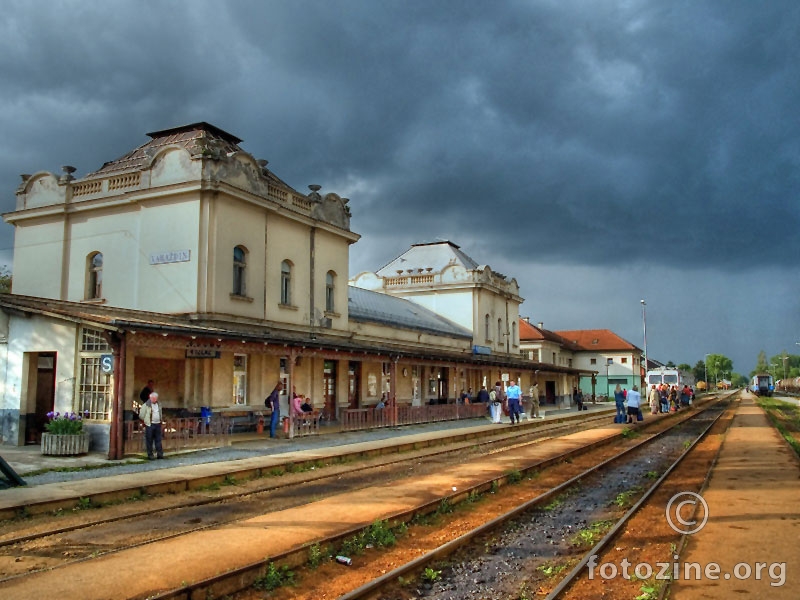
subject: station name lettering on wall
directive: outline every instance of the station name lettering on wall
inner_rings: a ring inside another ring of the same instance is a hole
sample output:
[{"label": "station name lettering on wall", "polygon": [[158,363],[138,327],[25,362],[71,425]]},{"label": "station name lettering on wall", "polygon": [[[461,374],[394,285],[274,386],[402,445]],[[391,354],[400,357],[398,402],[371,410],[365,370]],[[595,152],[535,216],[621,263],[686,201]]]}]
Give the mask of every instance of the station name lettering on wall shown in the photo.
[{"label": "station name lettering on wall", "polygon": [[150,264],[153,265],[173,263],[190,261],[190,249],[185,250],[167,251],[158,253],[150,254]]}]

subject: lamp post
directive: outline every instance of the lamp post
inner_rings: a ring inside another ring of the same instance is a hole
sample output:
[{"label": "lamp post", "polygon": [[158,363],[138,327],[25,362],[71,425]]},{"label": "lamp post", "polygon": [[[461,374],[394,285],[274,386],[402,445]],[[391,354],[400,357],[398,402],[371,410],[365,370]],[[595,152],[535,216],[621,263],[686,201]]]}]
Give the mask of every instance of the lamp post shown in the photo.
[{"label": "lamp post", "polygon": [[649,366],[647,352],[646,320],[646,303],[644,299],[641,299],[640,302],[642,306],[643,333],[644,337],[644,359],[645,363],[644,370],[644,388],[646,391],[647,383],[647,373]]},{"label": "lamp post", "polygon": [[711,354],[705,354],[704,359],[704,371],[705,375],[704,375],[706,387],[706,391],[708,391],[708,387],[707,366],[707,357]]},{"label": "lamp post", "polygon": [[783,364],[783,369],[784,373],[783,378],[785,380],[787,375],[786,370],[786,361],[787,361],[789,357],[788,356],[784,356],[783,358],[782,356]]}]

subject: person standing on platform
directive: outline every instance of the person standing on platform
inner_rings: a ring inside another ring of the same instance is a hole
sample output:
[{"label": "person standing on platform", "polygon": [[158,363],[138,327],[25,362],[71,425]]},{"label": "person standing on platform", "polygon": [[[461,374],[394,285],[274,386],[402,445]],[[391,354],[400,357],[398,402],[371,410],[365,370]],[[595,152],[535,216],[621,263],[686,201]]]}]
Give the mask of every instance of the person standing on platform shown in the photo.
[{"label": "person standing on platform", "polygon": [[270,437],[275,439],[278,422],[280,418],[280,393],[283,389],[283,384],[279,381],[273,390],[267,398],[265,402],[267,406],[271,407],[272,411],[270,422]]},{"label": "person standing on platform", "polygon": [[145,426],[145,436],[147,455],[149,460],[164,458],[162,444],[162,412],[161,407],[158,403],[158,394],[155,392],[151,392],[148,399],[141,407],[139,413],[139,417],[143,422]]},{"label": "person standing on platform", "polygon": [[614,393],[617,417],[619,418],[619,422],[622,422],[623,418],[622,417],[625,413],[625,404],[624,406],[625,397],[622,390],[620,385],[617,383]]},{"label": "person standing on platform", "polygon": [[503,394],[502,384],[498,380],[493,390],[489,393],[490,399],[490,408],[492,420],[493,423],[497,424],[501,422]]},{"label": "person standing on platform", "polygon": [[150,398],[150,394],[154,391],[154,385],[155,385],[153,380],[148,380],[146,385],[142,389],[139,395],[140,403],[140,407],[146,403]]},{"label": "person standing on platform", "polygon": [[539,418],[539,390],[538,383],[534,383],[529,390],[531,399],[531,408],[530,413],[533,418]]},{"label": "person standing on platform", "polygon": [[649,392],[648,397],[650,408],[652,414],[659,414],[660,396],[659,392],[657,389],[655,384],[653,384]]},{"label": "person standing on platform", "polygon": [[522,395],[521,388],[517,386],[515,380],[511,380],[506,392],[508,400],[509,412],[512,425],[520,423],[521,403]]},{"label": "person standing on platform", "polygon": [[632,424],[637,422],[640,409],[641,400],[641,396],[636,385],[634,385],[631,390],[627,392],[626,398],[627,406],[627,423]]}]

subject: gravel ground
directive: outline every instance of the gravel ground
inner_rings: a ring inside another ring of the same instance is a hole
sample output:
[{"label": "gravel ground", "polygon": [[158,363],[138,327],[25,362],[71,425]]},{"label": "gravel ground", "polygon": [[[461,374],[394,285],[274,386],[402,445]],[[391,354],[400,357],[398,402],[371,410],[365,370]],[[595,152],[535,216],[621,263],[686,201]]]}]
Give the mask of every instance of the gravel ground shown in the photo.
[{"label": "gravel ground", "polygon": [[[463,556],[448,560],[448,566],[438,567],[442,571],[440,581],[417,588],[417,597],[445,600],[498,600],[533,597],[543,588],[553,585],[548,576],[557,574],[570,559],[580,557],[593,544],[582,543],[580,532],[590,531],[595,524],[617,520],[621,515],[653,481],[654,474],[660,475],[684,449],[684,442],[693,439],[710,420],[709,415],[677,429],[636,453],[635,457],[599,475],[589,477],[546,509],[537,509],[508,525],[504,530],[465,550]],[[594,544],[604,533],[598,533],[594,535]]]}]

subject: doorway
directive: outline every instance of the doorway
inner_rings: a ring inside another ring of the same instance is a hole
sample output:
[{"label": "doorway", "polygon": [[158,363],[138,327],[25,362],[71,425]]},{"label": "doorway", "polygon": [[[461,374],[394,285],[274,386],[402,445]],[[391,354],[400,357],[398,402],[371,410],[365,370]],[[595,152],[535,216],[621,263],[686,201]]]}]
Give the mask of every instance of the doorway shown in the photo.
[{"label": "doorway", "polygon": [[337,421],[336,404],[336,362],[325,360],[324,365],[323,384],[325,412],[329,421]]},{"label": "doorway", "polygon": [[41,353],[29,353],[28,358],[30,371],[34,371],[29,379],[27,410],[25,425],[25,444],[40,444],[42,434],[48,421],[47,414],[55,409],[55,388],[56,352],[43,352]]},{"label": "doorway", "polygon": [[545,402],[548,404],[556,404],[556,382],[549,380],[545,382]]}]

